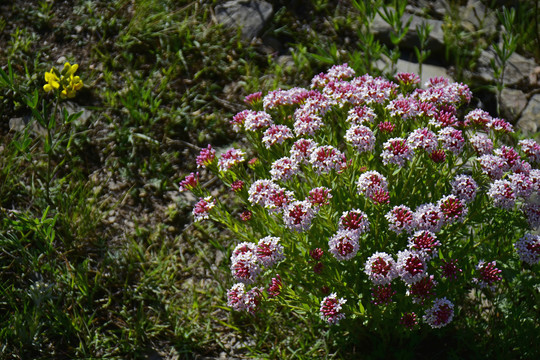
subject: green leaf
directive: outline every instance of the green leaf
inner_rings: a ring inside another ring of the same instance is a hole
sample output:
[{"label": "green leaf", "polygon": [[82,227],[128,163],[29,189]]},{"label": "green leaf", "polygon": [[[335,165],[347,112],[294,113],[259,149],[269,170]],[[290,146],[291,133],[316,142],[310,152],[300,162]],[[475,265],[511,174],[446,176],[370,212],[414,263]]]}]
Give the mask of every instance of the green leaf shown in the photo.
[{"label": "green leaf", "polygon": [[32,97],[26,96],[25,97],[25,101],[28,106],[32,109],[36,109],[39,99],[38,89],[35,89]]},{"label": "green leaf", "polygon": [[69,124],[81,117],[83,113],[83,111],[81,111],[79,112],[70,114],[66,117],[65,118],[65,123]]},{"label": "green leaf", "polygon": [[360,312],[362,315],[365,314],[365,309],[361,301],[359,301],[358,304]]}]

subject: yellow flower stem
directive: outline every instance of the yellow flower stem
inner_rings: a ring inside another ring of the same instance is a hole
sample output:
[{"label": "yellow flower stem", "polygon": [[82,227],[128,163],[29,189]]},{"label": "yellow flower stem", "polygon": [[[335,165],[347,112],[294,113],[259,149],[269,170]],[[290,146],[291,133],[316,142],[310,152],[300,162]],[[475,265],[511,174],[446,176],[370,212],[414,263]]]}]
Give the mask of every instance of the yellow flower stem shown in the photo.
[{"label": "yellow flower stem", "polygon": [[47,136],[46,140],[47,154],[48,159],[47,160],[47,168],[45,189],[47,202],[52,205],[52,202],[50,196],[50,185],[52,178],[52,165],[53,147],[54,149],[53,142],[53,127],[56,128],[56,115],[58,108],[60,99],[57,93],[56,100],[53,112],[50,117],[47,126]]}]

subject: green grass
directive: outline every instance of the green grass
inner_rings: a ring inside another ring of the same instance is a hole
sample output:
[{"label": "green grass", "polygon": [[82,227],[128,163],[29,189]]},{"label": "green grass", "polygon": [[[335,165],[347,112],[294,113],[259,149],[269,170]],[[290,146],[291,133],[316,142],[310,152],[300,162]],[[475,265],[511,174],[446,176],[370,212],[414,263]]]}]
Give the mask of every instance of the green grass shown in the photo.
[{"label": "green grass", "polygon": [[[152,354],[187,359],[221,354],[281,359],[384,357],[387,351],[373,344],[377,339],[366,329],[359,329],[357,344],[344,343],[322,327],[316,315],[308,312],[303,316],[276,311],[250,316],[234,313],[226,306],[225,293],[230,283],[228,256],[232,235],[223,229],[191,223],[192,200],[177,193],[178,181],[195,169],[196,149],[209,143],[223,147],[240,140],[227,124],[233,115],[244,108],[243,97],[253,92],[308,85],[309,79],[334,64],[348,62],[359,74],[390,75],[391,69],[375,70],[373,61],[396,52],[369,36],[367,23],[376,14],[362,3],[311,1],[304,5],[272,0],[275,12],[262,37],[279,41],[289,51],[294,66],[282,66],[273,52],[241,40],[239,32],[214,24],[213,9],[218,1],[94,0],[19,2],[0,5],[0,66],[4,71],[0,86],[0,333],[0,357],[7,359],[143,359]],[[80,65],[78,72],[86,87],[72,101],[92,114],[86,122],[53,123],[50,141],[30,124],[25,131],[9,131],[10,118],[35,119],[25,98],[39,92],[36,110],[50,115],[53,98],[42,91],[43,75],[61,58]],[[510,350],[529,356],[524,345],[537,325],[530,314],[539,312],[538,307],[527,309],[517,308],[515,304],[497,303],[495,310],[515,322],[474,320],[469,331],[497,331],[502,340],[488,339],[493,354]],[[447,17],[448,59],[440,60],[461,70],[470,66],[485,43],[478,41],[482,34],[466,33],[456,17]],[[528,0],[517,7],[514,33],[518,35],[517,51],[540,59],[537,30],[528,25],[538,20],[538,12],[526,11],[538,3]],[[393,354],[398,358],[409,358],[427,337],[414,340],[406,337],[392,340],[404,349]],[[539,294],[529,289],[536,281],[528,277],[517,282],[521,295],[533,303]],[[454,352],[456,358],[472,348],[459,342]]]}]

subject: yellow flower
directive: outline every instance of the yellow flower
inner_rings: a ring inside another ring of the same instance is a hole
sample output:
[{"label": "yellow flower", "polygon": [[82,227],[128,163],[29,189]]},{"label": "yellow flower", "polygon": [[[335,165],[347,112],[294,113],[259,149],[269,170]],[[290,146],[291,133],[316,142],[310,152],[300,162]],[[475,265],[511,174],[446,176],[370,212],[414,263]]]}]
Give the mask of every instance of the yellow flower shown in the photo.
[{"label": "yellow flower", "polygon": [[43,86],[44,91],[49,92],[59,88],[60,86],[60,80],[53,69],[51,69],[51,71],[45,73],[45,81],[48,83]]},{"label": "yellow flower", "polygon": [[64,67],[61,74],[66,77],[70,77],[71,76],[76,72],[78,68],[78,64],[70,65],[69,61],[64,64]]},{"label": "yellow flower", "polygon": [[83,87],[83,83],[79,76],[75,76],[71,75],[70,78],[70,85],[73,89],[77,91],[81,89]]},{"label": "yellow flower", "polygon": [[79,90],[83,87],[83,83],[79,76],[76,76],[70,75],[69,83],[66,85],[64,85],[64,88],[61,93],[61,97],[66,98],[66,97],[71,98],[73,98],[78,90]]},{"label": "yellow flower", "polygon": [[76,64],[71,65],[69,62],[66,62],[61,72],[59,72],[54,68],[49,72],[45,72],[45,80],[48,82],[43,87],[46,92],[52,91],[60,88],[60,84],[62,86],[62,90],[60,93],[60,98],[73,98],[78,90],[82,89],[83,83],[79,76],[74,76],[74,74],[77,70],[79,66]]}]

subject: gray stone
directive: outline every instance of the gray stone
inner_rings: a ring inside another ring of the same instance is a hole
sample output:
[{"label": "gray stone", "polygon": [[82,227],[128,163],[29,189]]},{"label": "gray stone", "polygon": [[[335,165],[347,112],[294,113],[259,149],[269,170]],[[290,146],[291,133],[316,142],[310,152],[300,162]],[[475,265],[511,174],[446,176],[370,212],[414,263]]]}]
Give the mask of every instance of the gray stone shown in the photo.
[{"label": "gray stone", "polygon": [[9,125],[10,131],[18,132],[22,132],[28,127],[29,131],[34,134],[43,136],[47,135],[47,130],[35,121],[32,121],[32,116],[24,116],[26,117],[11,118],[9,121]]},{"label": "gray stone", "polygon": [[410,0],[406,6],[405,11],[416,15],[426,17],[427,13],[431,15],[438,19],[442,19],[448,11],[450,7],[446,0]]},{"label": "gray stone", "polygon": [[525,136],[531,135],[537,133],[540,129],[540,94],[535,94],[530,98],[517,123],[517,128],[521,130]]},{"label": "gray stone", "polygon": [[504,119],[512,123],[516,123],[520,115],[526,106],[527,104],[527,95],[523,91],[515,89],[504,88],[501,93],[500,106],[501,114]]},{"label": "gray stone", "polygon": [[18,132],[22,131],[25,129],[27,125],[27,121],[25,121],[25,119],[21,117],[17,117],[19,118],[11,118],[9,121],[9,127],[11,131]]},{"label": "gray stone", "polygon": [[282,55],[278,57],[276,61],[283,70],[287,71],[291,71],[295,67],[295,63],[293,57],[290,55]]},{"label": "gray stone", "polygon": [[217,21],[227,27],[234,28],[241,28],[243,39],[250,40],[257,37],[268,21],[271,17],[273,12],[273,7],[269,2],[253,0],[234,0],[232,1],[228,1],[215,7],[215,13]]},{"label": "gray stone", "polygon": [[450,8],[450,6],[446,0],[426,0],[422,2],[424,2],[425,6],[428,6],[435,15],[439,16],[439,18],[444,18],[445,14],[446,15]]},{"label": "gray stone", "polygon": [[[510,87],[520,87],[525,89],[531,86],[531,79],[537,65],[533,59],[526,58],[516,53],[513,53],[508,60],[504,73],[504,85]],[[494,72],[491,66],[491,60],[497,61],[493,50],[488,51],[482,51],[478,61],[476,70],[470,74],[470,77],[481,82],[491,84],[495,82]]]},{"label": "gray stone", "polygon": [[[399,44],[400,48],[409,50],[420,46],[420,44],[416,27],[421,25],[422,23],[426,23],[431,26],[431,31],[426,42],[425,49],[430,50],[432,55],[440,55],[444,53],[444,33],[442,28],[443,22],[439,20],[426,19],[416,15],[408,14],[404,14],[401,19],[403,25],[405,25],[409,20],[411,20],[409,28],[407,33]],[[370,27],[371,32],[382,42],[389,46],[393,46],[391,42],[390,35],[393,31],[391,26],[383,20],[384,19],[377,13]]]},{"label": "gray stone", "polygon": [[461,25],[471,32],[480,31],[485,32],[487,36],[494,34],[496,31],[497,19],[495,13],[486,8],[482,2],[477,0],[469,0],[466,6],[460,8],[460,17],[462,21]]}]

